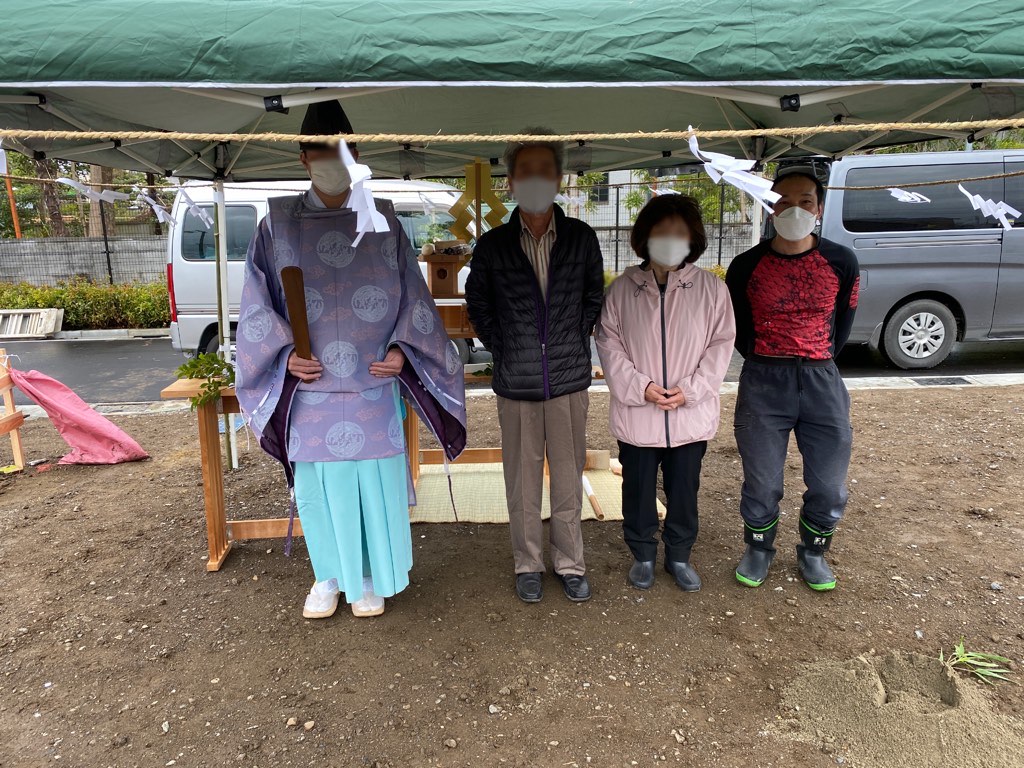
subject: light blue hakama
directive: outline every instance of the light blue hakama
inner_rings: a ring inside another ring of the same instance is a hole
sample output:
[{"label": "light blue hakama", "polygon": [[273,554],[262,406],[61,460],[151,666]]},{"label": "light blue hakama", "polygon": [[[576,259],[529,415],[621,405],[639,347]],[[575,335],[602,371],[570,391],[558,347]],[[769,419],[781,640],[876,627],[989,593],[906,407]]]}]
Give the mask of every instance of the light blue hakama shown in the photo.
[{"label": "light blue hakama", "polygon": [[404,453],[384,459],[330,462],[295,462],[296,502],[305,540],[317,582],[335,578],[350,604],[363,596],[363,575],[372,576],[375,594],[389,598],[408,586],[412,560],[412,544],[408,505],[406,459]]},{"label": "light blue hakama", "polygon": [[[404,452],[386,458],[338,461],[294,461],[294,486],[297,509],[317,582],[336,578],[347,602],[351,603],[363,598],[363,576],[372,576],[374,593],[382,597],[391,597],[407,587],[412,563],[412,542],[409,515],[409,481],[407,460]],[[395,391],[396,411],[403,417],[405,410]]]}]

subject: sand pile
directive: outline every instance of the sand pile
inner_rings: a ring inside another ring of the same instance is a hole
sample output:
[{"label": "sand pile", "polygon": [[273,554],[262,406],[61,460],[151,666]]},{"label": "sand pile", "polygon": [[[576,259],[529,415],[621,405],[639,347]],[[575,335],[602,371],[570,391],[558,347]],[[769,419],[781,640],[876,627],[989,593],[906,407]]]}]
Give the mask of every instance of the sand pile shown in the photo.
[{"label": "sand pile", "polygon": [[782,736],[819,745],[825,752],[836,755],[838,762],[857,768],[1021,768],[1024,764],[1024,724],[998,712],[992,702],[993,691],[975,680],[949,673],[937,659],[919,655],[895,653],[883,656],[861,656],[848,662],[824,662],[808,666],[785,690],[782,698],[786,713],[775,728]]}]

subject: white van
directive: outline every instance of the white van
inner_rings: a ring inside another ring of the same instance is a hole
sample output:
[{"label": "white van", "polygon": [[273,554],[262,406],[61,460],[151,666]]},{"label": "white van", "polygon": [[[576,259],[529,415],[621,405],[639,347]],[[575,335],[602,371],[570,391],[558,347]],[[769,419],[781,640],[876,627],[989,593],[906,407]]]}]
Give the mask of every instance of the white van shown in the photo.
[{"label": "white van", "polygon": [[[213,231],[191,212],[178,193],[171,212],[175,222],[168,239],[167,272],[171,304],[170,334],[173,348],[189,356],[217,350],[217,321],[216,257]],[[295,194],[308,189],[308,182],[258,182],[225,185],[225,196],[227,225],[228,277],[232,341],[235,335],[247,249],[258,223],[267,214],[269,197]],[[390,199],[410,241],[417,251],[428,240],[449,238],[444,231],[452,219],[448,211],[462,193],[457,188],[433,182],[393,180],[371,180],[368,184],[376,197]],[[213,186],[197,182],[184,185],[192,200],[213,218]],[[469,360],[470,344],[460,338],[457,342],[464,363]],[[469,268],[464,266],[459,275],[459,289],[463,292]],[[438,304],[461,304],[462,300],[438,300]],[[420,262],[425,277],[427,264]]]}]

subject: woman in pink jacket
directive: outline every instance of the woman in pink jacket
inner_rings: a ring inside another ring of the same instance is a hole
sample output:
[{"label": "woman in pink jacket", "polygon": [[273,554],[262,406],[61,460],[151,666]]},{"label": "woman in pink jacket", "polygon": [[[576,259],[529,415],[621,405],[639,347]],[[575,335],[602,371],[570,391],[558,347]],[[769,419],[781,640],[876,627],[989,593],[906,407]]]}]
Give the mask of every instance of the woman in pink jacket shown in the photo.
[{"label": "woman in pink jacket", "polygon": [[665,567],[683,591],[697,591],[702,582],[688,560],[698,532],[698,493],[701,464],[709,439],[715,435],[719,424],[719,390],[731,359],[735,334],[735,323],[729,293],[723,281],[694,265],[707,246],[698,202],[689,197],[672,194],[655,197],[639,213],[631,235],[631,244],[642,264],[628,268],[608,289],[597,331],[598,350],[611,393],[610,430],[618,442],[623,474],[623,534],[635,560],[629,572],[630,583],[643,590],[653,586],[658,545],[657,482],[661,467],[668,509],[662,536],[665,546]]}]

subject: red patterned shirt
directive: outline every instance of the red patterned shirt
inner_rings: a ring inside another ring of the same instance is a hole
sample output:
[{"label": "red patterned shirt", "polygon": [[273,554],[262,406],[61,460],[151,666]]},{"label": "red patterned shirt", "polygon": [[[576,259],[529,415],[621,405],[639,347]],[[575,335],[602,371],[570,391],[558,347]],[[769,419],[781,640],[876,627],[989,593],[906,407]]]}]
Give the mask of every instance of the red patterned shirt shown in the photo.
[{"label": "red patterned shirt", "polygon": [[749,354],[800,357],[811,359],[830,359],[840,351],[848,339],[858,301],[859,270],[855,255],[847,248],[823,239],[808,252],[792,255],[774,253],[766,240],[735,258],[729,268],[726,279],[732,297],[737,323],[736,348],[745,356]]}]

